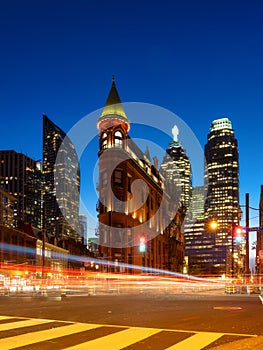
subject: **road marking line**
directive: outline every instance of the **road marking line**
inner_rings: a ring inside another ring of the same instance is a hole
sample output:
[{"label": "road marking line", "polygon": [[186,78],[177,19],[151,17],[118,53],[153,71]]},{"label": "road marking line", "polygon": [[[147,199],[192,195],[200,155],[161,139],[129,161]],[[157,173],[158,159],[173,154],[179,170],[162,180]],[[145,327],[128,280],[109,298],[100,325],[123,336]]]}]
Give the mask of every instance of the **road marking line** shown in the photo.
[{"label": "road marking line", "polygon": [[262,304],[263,304],[263,300],[262,296],[259,295],[259,299],[260,298]]},{"label": "road marking line", "polygon": [[101,325],[95,324],[73,323],[75,324],[71,324],[57,328],[51,328],[51,329],[34,332],[29,333],[11,337],[0,339],[0,350],[6,350],[24,346],[40,342],[57,338],[68,335],[101,327]]},{"label": "road marking line", "polygon": [[0,331],[6,331],[8,330],[20,328],[30,326],[38,325],[48,323],[54,322],[52,320],[38,319],[30,319],[28,320],[23,320],[9,323],[1,324],[0,325]]},{"label": "road marking line", "polygon": [[18,318],[14,316],[0,316],[0,320],[4,320],[9,319]]},{"label": "road marking line", "polygon": [[[198,334],[196,333],[201,333],[204,331],[198,331],[189,329],[185,330],[181,329],[159,328],[156,328],[152,327],[149,329],[153,329],[161,331],[177,332],[186,333],[191,333]],[[237,333],[232,333],[224,332],[224,335],[237,336],[252,337],[256,337],[259,336],[255,334]],[[106,324],[100,324],[100,326],[107,327],[114,327],[122,329],[123,328],[130,328],[133,326],[126,325]],[[74,321],[63,320],[59,319],[53,319],[48,321],[53,322],[59,322],[72,324]],[[19,316],[19,318],[23,319],[24,320],[29,320],[33,318]],[[0,316],[1,321],[1,317],[8,318],[18,318],[15,316]],[[205,332],[208,333],[217,333],[219,332],[215,332],[211,331],[212,332]],[[87,324],[89,323],[85,323],[81,322],[83,324]],[[44,319],[42,320],[46,320],[48,319]],[[43,319],[38,319],[41,320]]]},{"label": "road marking line", "polygon": [[79,344],[71,347],[65,348],[62,350],[90,350],[95,349],[95,350],[99,349],[108,350],[118,350],[131,345],[135,343],[151,336],[162,331],[159,329],[143,328],[135,327],[131,327],[131,328],[117,332],[117,333],[112,334]]},{"label": "road marking line", "polygon": [[216,306],[212,308],[215,310],[241,310],[242,308],[243,307],[239,307],[225,306]]},{"label": "road marking line", "polygon": [[[119,328],[119,332],[104,336],[63,349],[64,350],[93,350],[91,349],[116,350],[128,346],[147,338],[162,331],[189,333],[192,333],[193,335],[179,343],[173,345],[165,350],[187,350],[192,347],[196,350],[202,349],[224,335],[254,337],[258,335],[246,334],[208,332],[171,329],[134,327],[119,325],[80,323],[75,323],[75,322],[50,319],[44,319],[19,317],[21,321],[8,322],[8,323],[0,325],[0,331],[20,328],[24,327],[51,323],[52,321],[61,322],[63,325],[58,328],[51,328],[47,330],[38,331],[0,339],[0,350],[6,350],[11,349],[32,344],[36,344],[42,341],[47,341],[68,335],[72,335],[84,331],[95,329],[101,327],[112,327]],[[0,320],[7,320],[17,318],[14,316],[0,316]],[[68,322],[68,326],[64,323]]]},{"label": "road marking line", "polygon": [[187,350],[191,349],[200,350],[207,346],[224,335],[224,333],[207,333],[203,332],[205,333],[198,333],[172,346],[165,349],[166,350]]},{"label": "road marking line", "polygon": [[[151,328],[147,327],[150,329],[153,329],[161,331],[173,332],[184,333],[190,333],[197,334],[202,333],[205,331],[200,331],[189,329],[180,329],[162,328]],[[259,336],[255,334],[237,333],[231,333],[225,332],[222,334],[227,335],[233,336],[248,337],[256,337]],[[109,327],[126,328],[130,328],[132,327],[128,325],[124,325],[106,324],[101,325],[104,327]],[[208,332],[204,332],[207,334],[214,334],[214,333],[218,334],[218,332],[215,332],[212,331]]]}]

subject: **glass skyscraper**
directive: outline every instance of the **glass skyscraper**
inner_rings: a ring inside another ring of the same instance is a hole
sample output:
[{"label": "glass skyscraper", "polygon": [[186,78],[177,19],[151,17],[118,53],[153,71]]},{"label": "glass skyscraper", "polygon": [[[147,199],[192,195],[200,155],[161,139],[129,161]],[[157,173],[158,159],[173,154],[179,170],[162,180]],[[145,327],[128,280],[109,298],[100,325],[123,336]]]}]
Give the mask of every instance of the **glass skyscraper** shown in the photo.
[{"label": "glass skyscraper", "polygon": [[15,199],[14,204],[14,226],[17,227],[23,224],[30,224],[35,227],[41,229],[41,182],[42,176],[40,166],[40,162],[36,161],[25,155],[12,150],[4,150],[0,152],[0,185],[4,190],[13,195]]},{"label": "glass skyscraper", "polygon": [[193,187],[192,198],[189,210],[185,219],[184,227],[185,239],[185,250],[186,260],[188,264],[188,273],[191,274],[205,274],[203,275],[218,273],[218,268],[214,260],[215,235],[211,232],[205,230],[204,213],[204,208],[205,190],[204,186]]},{"label": "glass skyscraper", "polygon": [[78,239],[79,217],[79,202],[80,180],[79,164],[77,155],[75,151],[74,146],[63,130],[56,125],[45,115],[43,115],[43,224],[47,240],[51,243],[57,244],[61,241],[71,238]]},{"label": "glass skyscraper", "polygon": [[231,229],[233,224],[238,224],[239,206],[239,166],[238,145],[231,122],[228,118],[223,118],[212,121],[205,148],[205,185],[206,189],[205,210],[205,216],[206,230],[209,231],[210,229],[209,225],[213,220],[217,222],[217,228],[214,232],[215,236],[214,257],[216,264],[221,272],[228,272],[231,268],[231,254],[233,241]]},{"label": "glass skyscraper", "polygon": [[167,192],[171,195],[174,200],[179,201],[180,207],[184,208],[185,214],[189,207],[191,199],[192,189],[192,176],[191,165],[188,157],[186,154],[186,152],[182,146],[181,142],[175,139],[169,143],[165,156],[160,167],[160,172],[164,177],[166,181],[166,188]]}]

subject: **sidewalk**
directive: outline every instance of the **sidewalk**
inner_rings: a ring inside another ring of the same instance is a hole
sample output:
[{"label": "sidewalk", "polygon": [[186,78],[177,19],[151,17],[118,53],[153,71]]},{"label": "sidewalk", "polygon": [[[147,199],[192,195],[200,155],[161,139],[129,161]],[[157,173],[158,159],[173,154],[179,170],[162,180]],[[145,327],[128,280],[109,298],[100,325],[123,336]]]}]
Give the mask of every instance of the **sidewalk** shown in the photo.
[{"label": "sidewalk", "polygon": [[248,338],[232,342],[221,345],[220,346],[212,347],[211,350],[230,350],[228,349],[235,350],[263,350],[263,336],[257,336],[259,337]]}]

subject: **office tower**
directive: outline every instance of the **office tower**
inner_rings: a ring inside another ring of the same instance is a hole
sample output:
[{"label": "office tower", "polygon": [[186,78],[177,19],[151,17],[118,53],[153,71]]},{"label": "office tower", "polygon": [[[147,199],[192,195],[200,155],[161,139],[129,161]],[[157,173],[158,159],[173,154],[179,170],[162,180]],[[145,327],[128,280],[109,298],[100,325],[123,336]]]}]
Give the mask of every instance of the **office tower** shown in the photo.
[{"label": "office tower", "polygon": [[79,214],[79,235],[84,238],[83,239],[84,244],[87,246],[88,242],[88,239],[87,234],[88,236],[87,229],[87,215],[85,214]]},{"label": "office tower", "polygon": [[9,193],[0,188],[0,224],[2,224],[9,227],[13,227],[14,225],[14,205],[16,198]]},{"label": "office tower", "polygon": [[184,224],[185,246],[185,254],[188,265],[188,274],[208,274],[217,273],[218,270],[214,261],[214,253],[215,237],[213,233],[205,230],[204,214],[205,186],[196,186],[198,187],[193,187],[192,198],[189,209],[186,216]]},{"label": "office tower", "polygon": [[228,118],[223,118],[212,121],[205,148],[205,184],[207,193],[205,203],[205,213],[206,229],[209,230],[209,223],[214,219],[217,223],[217,228],[215,234],[214,258],[221,272],[230,272],[231,268],[231,252],[233,249],[233,239],[231,231],[232,224],[238,224],[239,206],[239,172],[238,145],[231,122]]},{"label": "office tower", "polygon": [[71,238],[78,239],[79,211],[79,200],[80,180],[79,165],[78,158],[73,145],[63,130],[56,125],[45,115],[43,115],[43,225],[47,240],[52,243],[64,246],[64,242]]},{"label": "office tower", "polygon": [[0,152],[0,184],[3,189],[15,197],[14,210],[14,226],[17,227],[23,224],[30,224],[37,228],[41,228],[42,224],[41,219],[41,182],[42,176],[40,166],[40,162],[36,161],[21,153],[18,153],[12,150],[4,150]]},{"label": "office tower", "polygon": [[197,187],[193,187],[192,194],[192,198],[189,209],[188,213],[188,217],[193,221],[200,220],[204,220],[204,207],[205,191],[205,187],[203,186],[195,186]]},{"label": "office tower", "polygon": [[[125,112],[118,93],[114,79],[104,108],[98,119],[97,125],[99,132],[99,182],[98,186],[99,196],[98,210],[99,226],[98,230],[100,255],[106,259],[114,261],[117,270],[119,263],[130,264],[154,268],[182,271],[183,265],[183,236],[180,230],[182,219],[181,213],[177,211],[174,219],[177,223],[168,226],[170,215],[170,205],[169,198],[165,193],[163,179],[158,170],[151,162],[148,151],[142,152],[129,135],[130,122]],[[138,186],[142,181],[146,186]],[[164,206],[159,210],[160,205]]]},{"label": "office tower", "polygon": [[165,177],[165,183],[168,188],[168,193],[172,196],[173,200],[178,201],[185,209],[186,213],[190,204],[192,192],[192,178],[191,165],[188,157],[185,150],[183,149],[182,144],[177,138],[178,134],[178,130],[175,125],[172,131],[174,136],[174,141],[170,142],[166,151],[166,154],[160,167],[160,173]]}]

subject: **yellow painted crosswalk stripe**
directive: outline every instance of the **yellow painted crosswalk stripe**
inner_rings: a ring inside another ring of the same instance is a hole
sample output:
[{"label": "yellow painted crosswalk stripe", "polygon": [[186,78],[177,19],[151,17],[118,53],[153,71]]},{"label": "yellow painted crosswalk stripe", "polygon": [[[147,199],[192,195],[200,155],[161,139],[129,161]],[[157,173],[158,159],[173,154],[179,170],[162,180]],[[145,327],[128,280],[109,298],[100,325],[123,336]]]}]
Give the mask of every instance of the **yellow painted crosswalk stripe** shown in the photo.
[{"label": "yellow painted crosswalk stripe", "polygon": [[223,333],[209,333],[201,332],[203,333],[198,333],[172,346],[165,349],[166,350],[190,350],[188,349],[200,350],[207,346],[218,339],[224,335]]},{"label": "yellow painted crosswalk stripe", "polygon": [[9,323],[1,324],[0,325],[0,331],[5,331],[13,329],[15,329],[23,327],[38,325],[48,323],[54,322],[52,320],[42,319],[27,319],[25,320],[17,321]]},{"label": "yellow painted crosswalk stripe", "polygon": [[133,344],[155,334],[160,332],[162,330],[160,329],[143,328],[131,327],[131,328],[112,334],[99,338],[83,343],[63,349],[66,350],[90,350],[94,349],[99,350],[97,349],[110,350],[118,350]]},{"label": "yellow painted crosswalk stripe", "polygon": [[0,320],[4,320],[16,318],[13,316],[0,316]]},{"label": "yellow painted crosswalk stripe", "polygon": [[[88,340],[82,343],[64,348],[63,350],[118,350],[129,346],[146,339],[154,335],[164,331],[169,332],[185,333],[185,332],[194,334],[187,338],[165,349],[166,350],[186,350],[191,349],[200,350],[217,340],[225,335],[252,336],[256,335],[237,334],[210,332],[200,332],[181,330],[168,329],[133,327],[99,324],[77,323],[49,319],[27,318],[19,318],[20,320],[13,316],[0,316],[0,320],[6,320],[7,323],[0,323],[0,331],[5,331],[50,323],[49,329],[42,330],[29,332],[21,334],[0,339],[0,350],[8,350],[55,339],[65,336],[71,335],[76,337],[76,334],[98,328],[105,327],[116,327],[119,331],[104,336],[102,335],[96,339]],[[52,329],[52,322],[61,322],[61,326]]]},{"label": "yellow painted crosswalk stripe", "polygon": [[[0,342],[0,350],[6,350],[24,346],[32,344],[39,342],[57,338],[63,336],[69,335],[80,332],[101,327],[101,325],[95,324],[74,323],[56,328],[51,328],[51,329],[34,332],[1,339]],[[53,321],[48,321],[51,322]]]}]

